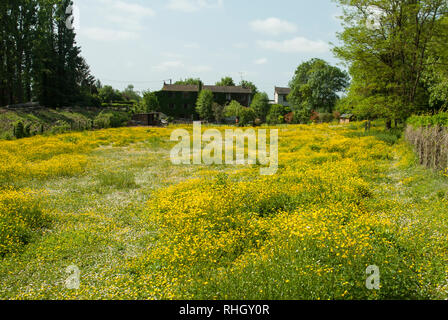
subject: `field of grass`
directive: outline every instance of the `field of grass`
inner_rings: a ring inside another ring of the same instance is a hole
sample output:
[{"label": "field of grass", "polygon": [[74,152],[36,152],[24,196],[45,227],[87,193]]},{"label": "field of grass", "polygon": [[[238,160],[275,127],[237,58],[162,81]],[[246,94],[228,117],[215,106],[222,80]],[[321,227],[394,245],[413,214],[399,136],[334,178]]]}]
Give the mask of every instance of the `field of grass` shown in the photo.
[{"label": "field of grass", "polygon": [[[174,144],[168,140],[173,128],[127,128],[71,133],[47,137],[40,136],[14,141],[0,141],[0,299],[448,299],[448,176],[419,167],[412,151],[397,132],[388,133],[376,128],[366,135],[361,124],[344,125],[279,126],[279,170],[275,176],[260,176],[259,166],[175,166],[168,157]],[[366,289],[366,267],[377,265],[380,271],[380,290]],[[76,265],[80,271],[80,289],[66,289],[67,266]]]}]

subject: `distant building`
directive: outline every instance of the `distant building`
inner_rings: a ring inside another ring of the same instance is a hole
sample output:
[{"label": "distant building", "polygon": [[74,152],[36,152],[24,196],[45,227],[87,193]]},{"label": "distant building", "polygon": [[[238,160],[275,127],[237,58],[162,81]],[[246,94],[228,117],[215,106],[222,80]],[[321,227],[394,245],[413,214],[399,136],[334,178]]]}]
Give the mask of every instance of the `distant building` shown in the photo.
[{"label": "distant building", "polygon": [[354,118],[354,115],[352,114],[344,114],[340,116],[340,123],[343,124],[347,124],[351,122]]},{"label": "distant building", "polygon": [[275,87],[274,100],[275,104],[279,104],[284,106],[288,106],[289,107],[290,105],[288,101],[287,96],[290,94],[291,90],[290,88]]},{"label": "distant building", "polygon": [[213,94],[215,102],[221,105],[226,105],[234,100],[246,107],[250,106],[252,98],[252,90],[237,86],[186,85],[164,84],[163,89],[157,93],[160,106],[160,111],[169,116],[180,119],[194,120],[199,118],[196,111],[196,104],[200,90],[210,90]]}]

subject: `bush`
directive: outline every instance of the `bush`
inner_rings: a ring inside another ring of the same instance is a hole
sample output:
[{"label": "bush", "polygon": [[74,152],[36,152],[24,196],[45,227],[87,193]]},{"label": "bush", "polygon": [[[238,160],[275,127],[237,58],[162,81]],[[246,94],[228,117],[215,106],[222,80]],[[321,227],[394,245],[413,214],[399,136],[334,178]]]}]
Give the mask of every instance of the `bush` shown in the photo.
[{"label": "bush", "polygon": [[50,132],[53,134],[59,134],[67,132],[71,130],[71,125],[65,121],[61,120],[58,120],[52,128],[51,126]]},{"label": "bush", "polygon": [[128,113],[116,111],[103,111],[94,119],[93,124],[93,126],[98,129],[112,128],[116,128],[120,127],[125,126],[130,119],[130,117]]},{"label": "bush", "polygon": [[439,113],[435,115],[414,116],[410,117],[407,121],[407,123],[415,128],[422,127],[430,126],[434,126],[438,125],[439,126],[448,127],[448,113]]},{"label": "bush", "polygon": [[34,231],[45,225],[45,218],[43,214],[39,203],[36,199],[35,194],[29,190],[18,191],[10,189],[0,190],[0,257],[8,253],[16,252],[24,245],[30,242]]},{"label": "bush", "polygon": [[243,108],[240,110],[239,121],[239,126],[245,126],[249,125],[254,124],[254,123],[256,116],[254,110],[250,108]]},{"label": "bush", "polygon": [[273,125],[280,124],[284,123],[284,120],[285,108],[281,105],[276,104],[271,106],[269,113],[266,120],[268,124]]}]

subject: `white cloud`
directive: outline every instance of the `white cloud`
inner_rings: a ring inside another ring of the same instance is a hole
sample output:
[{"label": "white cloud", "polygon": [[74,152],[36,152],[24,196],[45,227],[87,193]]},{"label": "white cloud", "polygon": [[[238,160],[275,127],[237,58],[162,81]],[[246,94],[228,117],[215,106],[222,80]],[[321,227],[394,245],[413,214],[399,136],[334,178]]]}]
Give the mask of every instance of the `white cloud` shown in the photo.
[{"label": "white cloud", "polygon": [[199,73],[208,72],[212,70],[212,68],[208,66],[204,65],[188,65],[183,62],[184,61],[178,60],[175,60],[171,61],[167,61],[163,62],[158,65],[153,67],[155,70],[162,71],[167,71],[171,69],[174,69],[186,71],[194,73]]},{"label": "white cloud", "polygon": [[267,58],[261,58],[256,60],[255,59],[254,64],[261,65],[266,64],[268,62]]},{"label": "white cloud", "polygon": [[243,49],[248,48],[248,44],[247,43],[239,42],[238,43],[234,43],[232,46],[235,48],[239,49]]},{"label": "white cloud", "polygon": [[174,68],[183,68],[184,66],[183,62],[178,60],[174,61],[169,61],[163,62],[160,64],[154,67],[154,69],[161,70],[166,70]]},{"label": "white cloud", "polygon": [[139,34],[134,32],[117,30],[102,28],[80,28],[80,34],[92,40],[97,41],[106,41],[104,42],[119,41],[134,40],[139,39]]},{"label": "white cloud", "polygon": [[211,8],[218,8],[223,6],[223,1],[225,0],[170,0],[167,7],[170,9],[178,11],[189,12],[194,12],[198,11],[202,9]]},{"label": "white cloud", "polygon": [[319,40],[315,41],[302,37],[297,37],[289,40],[279,41],[258,41],[258,45],[263,48],[276,51],[287,53],[325,53],[329,51],[329,45],[323,41]]},{"label": "white cloud", "polygon": [[250,26],[254,31],[259,32],[264,34],[276,36],[285,33],[293,33],[297,31],[297,26],[294,24],[287,21],[276,18],[269,18],[264,20],[257,20],[250,22]]},{"label": "white cloud", "polygon": [[155,16],[155,11],[149,7],[145,6],[135,3],[126,2],[121,0],[99,0],[100,3],[97,9],[100,13],[103,20],[114,24],[114,28],[122,30],[139,30],[143,29],[144,21],[146,18],[150,18]]},{"label": "white cloud", "polygon": [[197,43],[188,43],[184,45],[185,48],[190,49],[199,49],[200,47],[201,46]]}]

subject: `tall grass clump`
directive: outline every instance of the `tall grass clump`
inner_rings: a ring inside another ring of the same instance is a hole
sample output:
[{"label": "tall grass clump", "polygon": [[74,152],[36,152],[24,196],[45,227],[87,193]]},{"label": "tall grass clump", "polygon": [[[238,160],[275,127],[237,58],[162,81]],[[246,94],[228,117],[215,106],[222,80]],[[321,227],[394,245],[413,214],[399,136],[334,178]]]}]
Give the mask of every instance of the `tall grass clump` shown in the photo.
[{"label": "tall grass clump", "polygon": [[4,256],[5,254],[19,251],[22,246],[30,242],[35,231],[45,225],[46,219],[35,193],[29,190],[15,190],[9,189],[0,190],[0,256]]},{"label": "tall grass clump", "polygon": [[448,113],[442,113],[432,116],[417,116],[411,117],[408,121],[408,125],[406,129],[406,139],[414,146],[420,161],[420,164],[426,167],[441,170],[448,168]]}]

